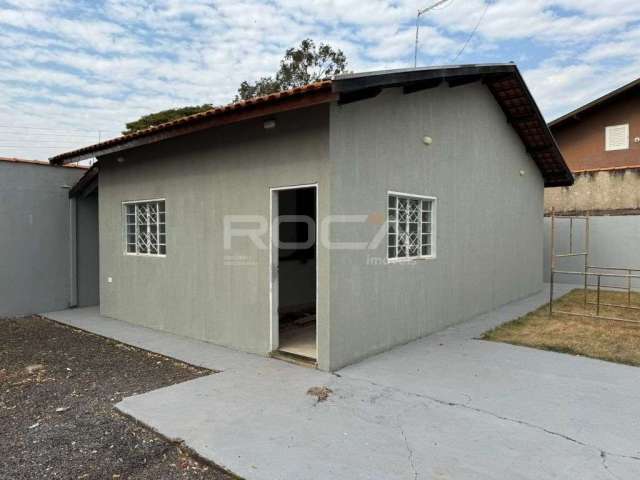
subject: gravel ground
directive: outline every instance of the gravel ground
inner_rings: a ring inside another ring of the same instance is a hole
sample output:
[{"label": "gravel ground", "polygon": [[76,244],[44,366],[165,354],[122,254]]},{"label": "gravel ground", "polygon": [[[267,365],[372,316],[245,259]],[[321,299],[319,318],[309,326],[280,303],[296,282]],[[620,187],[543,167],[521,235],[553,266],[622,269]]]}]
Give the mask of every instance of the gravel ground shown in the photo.
[{"label": "gravel ground", "polygon": [[207,479],[228,480],[236,477],[195,458],[182,448],[116,411],[112,406],[123,398],[213,373],[209,370],[198,368],[88,333],[76,330],[39,317],[0,320],[0,453],[0,479]]}]

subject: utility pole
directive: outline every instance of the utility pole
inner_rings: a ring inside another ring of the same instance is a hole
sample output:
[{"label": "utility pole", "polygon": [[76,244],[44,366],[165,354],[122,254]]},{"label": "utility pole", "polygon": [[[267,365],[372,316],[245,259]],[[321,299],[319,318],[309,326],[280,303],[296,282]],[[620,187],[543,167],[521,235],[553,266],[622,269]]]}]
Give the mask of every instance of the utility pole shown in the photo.
[{"label": "utility pole", "polygon": [[440,0],[423,9],[418,10],[416,18],[416,33],[415,40],[414,63],[414,68],[418,67],[417,66],[417,61],[419,41],[419,27],[420,17],[428,12],[441,5],[445,3],[450,0]]}]

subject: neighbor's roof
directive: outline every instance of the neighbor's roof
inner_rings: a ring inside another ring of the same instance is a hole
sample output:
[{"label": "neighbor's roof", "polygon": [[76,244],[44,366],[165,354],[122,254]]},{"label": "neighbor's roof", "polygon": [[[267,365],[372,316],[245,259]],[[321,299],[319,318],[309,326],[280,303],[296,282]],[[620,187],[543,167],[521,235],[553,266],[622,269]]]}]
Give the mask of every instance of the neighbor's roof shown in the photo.
[{"label": "neighbor's roof", "polygon": [[77,150],[61,154],[50,159],[52,163],[60,164],[118,152],[207,129],[335,101],[344,104],[375,97],[385,88],[402,87],[405,94],[436,87],[445,82],[452,88],[481,80],[488,87],[540,170],[545,180],[545,186],[567,186],[573,184],[573,177],[562,156],[556,142],[518,69],[515,64],[490,64],[419,68],[340,75],[331,80],[324,81],[270,95],[239,102],[206,111]]},{"label": "neighbor's roof", "polygon": [[[58,166],[47,161],[35,160],[26,159],[11,157],[0,157],[0,162],[5,162],[21,164],[25,164],[45,166]],[[63,165],[67,168],[71,168],[88,169],[88,167],[77,165],[73,165],[67,164],[69,165]]]},{"label": "neighbor's roof", "polygon": [[552,128],[560,126],[565,124],[572,120],[578,120],[580,115],[586,113],[591,110],[605,105],[610,102],[614,101],[622,95],[628,93],[634,89],[640,88],[640,78],[588,103],[583,106],[564,115],[550,122],[549,125]]}]

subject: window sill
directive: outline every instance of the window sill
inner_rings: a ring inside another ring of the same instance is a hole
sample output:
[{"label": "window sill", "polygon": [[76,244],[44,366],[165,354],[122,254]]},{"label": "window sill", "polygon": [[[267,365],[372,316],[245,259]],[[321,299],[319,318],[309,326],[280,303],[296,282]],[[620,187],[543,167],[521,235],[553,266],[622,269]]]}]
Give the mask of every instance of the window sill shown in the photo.
[{"label": "window sill", "polygon": [[166,258],[167,254],[149,254],[129,253],[125,252],[122,256],[135,257],[156,258]]},{"label": "window sill", "polygon": [[435,260],[437,258],[434,254],[430,256],[409,257],[407,258],[392,258],[394,259],[387,258],[387,264],[402,264],[415,263],[423,261]]}]

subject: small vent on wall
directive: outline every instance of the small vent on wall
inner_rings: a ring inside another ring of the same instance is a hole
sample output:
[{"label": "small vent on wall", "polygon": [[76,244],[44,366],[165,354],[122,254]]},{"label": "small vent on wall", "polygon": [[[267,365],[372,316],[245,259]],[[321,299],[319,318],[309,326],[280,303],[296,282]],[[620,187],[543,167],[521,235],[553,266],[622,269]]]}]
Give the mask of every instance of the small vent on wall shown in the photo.
[{"label": "small vent on wall", "polygon": [[624,125],[610,126],[605,128],[605,147],[606,151],[625,150],[629,148],[629,124]]}]

